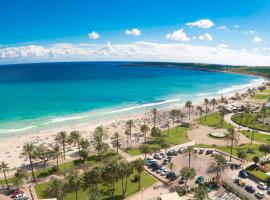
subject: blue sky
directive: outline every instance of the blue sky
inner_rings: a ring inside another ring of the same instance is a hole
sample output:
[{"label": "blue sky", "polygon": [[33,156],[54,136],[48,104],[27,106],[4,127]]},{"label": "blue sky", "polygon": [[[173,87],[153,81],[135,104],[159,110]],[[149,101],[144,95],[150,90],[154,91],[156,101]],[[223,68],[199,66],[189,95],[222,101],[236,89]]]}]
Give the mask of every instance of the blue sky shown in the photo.
[{"label": "blue sky", "polygon": [[[117,44],[130,44],[138,42],[151,42],[161,44],[184,44],[196,46],[228,48],[239,51],[247,51],[266,56],[270,55],[270,28],[269,24],[270,18],[270,1],[266,0],[218,0],[220,1],[208,0],[203,1],[195,0],[184,1],[178,0],[168,0],[164,1],[158,0],[81,0],[73,1],[69,0],[1,0],[0,25],[0,47],[2,47],[2,57],[7,62],[7,51],[3,52],[5,48],[35,45],[46,47],[53,44],[70,44],[75,45],[82,44],[94,44],[105,45],[109,41],[110,45]],[[192,27],[186,24],[195,22]],[[210,26],[202,28],[204,23]],[[88,35],[94,32],[94,38]],[[130,34],[126,34],[129,29]]]}]

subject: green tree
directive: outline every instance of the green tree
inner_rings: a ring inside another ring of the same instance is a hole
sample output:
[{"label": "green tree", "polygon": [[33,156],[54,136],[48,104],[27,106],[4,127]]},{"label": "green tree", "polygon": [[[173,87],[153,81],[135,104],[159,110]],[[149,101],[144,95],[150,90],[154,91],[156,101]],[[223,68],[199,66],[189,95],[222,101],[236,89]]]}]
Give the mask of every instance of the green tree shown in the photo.
[{"label": "green tree", "polygon": [[199,112],[199,118],[201,124],[202,113],[203,115],[203,110],[201,106],[197,106],[196,110]]},{"label": "green tree", "polygon": [[133,167],[132,163],[130,163],[124,160],[120,160],[119,165],[119,178],[121,179],[122,191],[122,197],[123,195],[123,198],[126,193],[128,186],[128,179],[133,172]]},{"label": "green tree", "polygon": [[213,112],[215,109],[215,105],[217,105],[217,102],[215,98],[213,98],[212,100],[211,98],[210,104],[211,104],[213,108],[212,107]]},{"label": "green tree", "polygon": [[146,142],[147,134],[150,130],[150,128],[146,125],[145,124],[141,126],[141,131],[144,135],[144,142]]},{"label": "green tree", "polygon": [[240,140],[240,136],[239,135],[234,129],[235,128],[229,128],[228,131],[227,135],[226,133],[225,141],[228,143],[230,143],[230,162],[232,158],[233,149],[233,146],[238,144],[239,140]]},{"label": "green tree", "polygon": [[265,154],[265,157],[270,151],[270,146],[265,144],[261,144],[263,145],[260,145],[258,150],[263,153]]},{"label": "green tree", "polygon": [[242,164],[242,160],[245,160],[247,157],[247,152],[242,150],[239,150],[238,148],[237,156],[240,160],[241,158],[241,166]]},{"label": "green tree", "polygon": [[89,192],[97,192],[98,190],[98,184],[102,183],[101,172],[101,170],[99,166],[96,166],[89,170],[83,173],[83,187],[84,189],[88,189]]},{"label": "green tree", "polygon": [[195,152],[194,153],[194,148],[192,146],[188,146],[187,149],[186,153],[185,151],[185,156],[189,156],[188,157],[189,162],[188,160],[189,165],[189,169],[191,165],[191,158],[195,158],[196,160],[197,156]]},{"label": "green tree", "polygon": [[170,128],[170,121],[168,120],[166,124],[167,130],[167,136],[169,136]]},{"label": "green tree", "polygon": [[25,143],[23,146],[23,151],[22,149],[21,157],[23,157],[29,160],[32,174],[33,181],[36,182],[36,178],[34,173],[33,158],[34,160],[36,155],[35,152],[35,147],[33,143]]},{"label": "green tree", "polygon": [[146,159],[146,155],[152,152],[151,151],[151,150],[149,146],[147,145],[143,145],[145,144],[141,145],[140,146],[140,152],[145,155],[145,159]]},{"label": "green tree", "polygon": [[156,125],[157,114],[157,110],[155,107],[154,110],[153,108],[151,112],[153,116],[153,126],[155,129]]},{"label": "green tree", "polygon": [[55,160],[56,158],[56,169],[58,173],[59,171],[59,159],[62,155],[62,153],[60,149],[60,146],[57,144],[55,144],[52,149],[51,151],[51,155]]},{"label": "green tree", "polygon": [[143,172],[144,168],[144,164],[145,164],[143,160],[142,159],[138,159],[134,161],[133,164],[135,170],[137,171],[139,178],[138,190],[140,190],[141,184],[141,173]]},{"label": "green tree", "polygon": [[10,172],[9,171],[9,168],[8,163],[4,162],[6,161],[1,161],[0,166],[0,172],[1,170],[4,175],[5,182],[8,189],[9,189],[9,183],[8,182],[6,173]]},{"label": "green tree", "polygon": [[160,144],[160,145],[162,149],[165,149],[165,153],[167,153],[167,150],[170,146],[171,145],[167,142],[165,141]]},{"label": "green tree", "polygon": [[194,198],[197,200],[204,200],[209,199],[208,194],[208,187],[206,185],[202,184],[200,184],[198,188],[195,189],[194,194]]},{"label": "green tree", "polygon": [[214,155],[214,156],[211,162],[212,163],[209,163],[208,169],[213,172],[216,173],[216,180],[220,179],[219,178],[219,174],[225,169],[227,165],[226,164],[226,159],[223,155],[219,154],[218,154]]},{"label": "green tree", "polygon": [[14,177],[15,177],[13,181],[14,181],[14,185],[18,188],[21,188],[25,181],[28,180],[28,174],[26,170],[22,169],[17,169],[17,170],[14,175]]},{"label": "green tree", "polygon": [[173,109],[170,111],[170,115],[172,118],[173,125],[174,125],[176,116],[177,116],[178,110],[177,109]]},{"label": "green tree", "polygon": [[65,188],[65,182],[61,179],[56,177],[52,177],[49,182],[48,185],[46,192],[48,195],[54,197],[58,200],[63,200],[64,197],[66,193]]},{"label": "green tree", "polygon": [[193,180],[191,179],[195,178],[196,174],[196,172],[194,168],[187,167],[183,167],[180,171],[180,175],[183,177],[185,177],[187,181],[185,182],[185,185],[187,185],[187,182],[189,180]]},{"label": "green tree", "polygon": [[99,157],[103,151],[105,151],[108,147],[108,145],[103,141],[108,138],[108,134],[106,129],[102,126],[100,126],[96,128],[93,134],[91,142],[93,145],[93,147],[97,150]]},{"label": "green tree", "polygon": [[42,144],[38,146],[36,146],[35,150],[36,158],[37,158],[43,161],[43,167],[45,168],[47,164],[47,163],[50,159],[51,157],[51,153],[50,149],[43,144]]},{"label": "green tree", "polygon": [[78,200],[78,193],[80,189],[80,188],[82,185],[82,179],[78,173],[74,173],[70,174],[67,178],[67,182],[66,187],[69,192],[74,192],[75,194],[75,200]]},{"label": "green tree", "polygon": [[63,158],[65,161],[66,155],[66,146],[68,142],[69,139],[67,133],[64,131],[62,131],[58,133],[57,134],[55,138],[55,141],[59,143],[61,146],[62,144],[63,154]]},{"label": "green tree", "polygon": [[205,110],[205,121],[206,121],[208,110],[209,101],[206,97],[204,100]]},{"label": "green tree", "polygon": [[190,120],[190,115],[191,111],[190,113],[192,106],[193,108],[192,102],[191,101],[187,101],[185,104],[185,107],[188,108],[188,112],[189,118]]},{"label": "green tree", "polygon": [[77,145],[79,155],[80,155],[81,147],[81,141],[82,137],[80,132],[75,130],[76,131],[72,131],[70,134],[70,138],[69,136],[70,142],[72,144]]},{"label": "green tree", "polygon": [[256,156],[252,158],[252,160],[256,166],[260,161],[260,158],[257,156]]},{"label": "green tree", "polygon": [[221,127],[223,127],[225,112],[225,108],[223,105],[219,111],[220,121]]},{"label": "green tree", "polygon": [[119,133],[115,132],[112,138],[111,137],[111,142],[113,147],[116,148],[116,151],[118,155],[118,151],[121,146],[122,140],[121,135],[120,137]]},{"label": "green tree", "polygon": [[128,120],[126,123],[126,128],[125,133],[129,138],[130,142],[130,146],[132,146],[132,142],[131,144],[132,140],[132,129],[134,126],[134,121],[132,120]]}]

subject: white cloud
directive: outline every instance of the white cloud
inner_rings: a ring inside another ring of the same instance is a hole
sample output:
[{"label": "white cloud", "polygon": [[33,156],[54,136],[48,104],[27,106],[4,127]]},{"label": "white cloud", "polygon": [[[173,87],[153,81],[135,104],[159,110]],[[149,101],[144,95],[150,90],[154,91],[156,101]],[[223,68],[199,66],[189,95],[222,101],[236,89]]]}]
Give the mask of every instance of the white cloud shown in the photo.
[{"label": "white cloud", "polygon": [[100,38],[100,36],[97,32],[93,31],[92,32],[88,34],[88,37],[91,39],[95,40]]},{"label": "white cloud", "polygon": [[253,48],[252,51],[253,53],[258,54],[260,53],[260,50],[257,48]]},{"label": "white cloud", "polygon": [[240,50],[243,52],[247,52],[247,49],[243,48]]},{"label": "white cloud", "polygon": [[259,36],[254,36],[253,41],[253,42],[257,42],[256,43],[262,42],[262,38],[258,37]]},{"label": "white cloud", "polygon": [[221,30],[227,30],[227,27],[225,26],[220,26],[216,29]]},{"label": "white cloud", "polygon": [[187,35],[182,28],[166,35],[166,38],[171,40],[182,41],[189,41],[190,39]]},{"label": "white cloud", "polygon": [[265,51],[270,51],[270,48],[265,47],[263,48],[261,49]]},{"label": "white cloud", "polygon": [[235,23],[234,28],[238,29],[240,27],[237,23],[236,25]]},{"label": "white cloud", "polygon": [[228,48],[228,45],[224,44],[219,44],[218,47],[221,48]]},{"label": "white cloud", "polygon": [[214,27],[214,23],[209,19],[203,19],[196,21],[187,23],[186,25],[190,27],[190,28],[195,27],[197,27],[203,29],[207,29],[212,27],[213,25]]},{"label": "white cloud", "polygon": [[32,45],[28,45],[16,47],[8,47],[0,49],[0,64],[15,63],[38,62],[74,61],[97,61],[95,60],[117,61],[121,60],[126,61],[160,61],[183,62],[210,63],[236,65],[270,66],[270,56],[261,55],[258,51],[254,50],[250,52],[244,52],[240,50],[235,50],[227,48],[211,47],[201,46],[179,43],[170,43],[166,44],[162,43],[145,42],[141,42],[126,44],[111,44],[109,42],[103,45],[86,43],[84,45],[72,44],[72,48],[64,48],[68,46],[55,44],[44,46]]},{"label": "white cloud", "polygon": [[254,31],[253,30],[249,30],[250,35],[251,34],[254,34]]},{"label": "white cloud", "polygon": [[125,33],[128,35],[134,36],[138,36],[141,35],[141,31],[139,29],[135,28],[134,28],[130,30],[126,30]]},{"label": "white cloud", "polygon": [[212,41],[213,39],[213,37],[208,33],[204,33],[204,34],[199,36],[199,38],[198,36],[199,40],[205,40]]}]

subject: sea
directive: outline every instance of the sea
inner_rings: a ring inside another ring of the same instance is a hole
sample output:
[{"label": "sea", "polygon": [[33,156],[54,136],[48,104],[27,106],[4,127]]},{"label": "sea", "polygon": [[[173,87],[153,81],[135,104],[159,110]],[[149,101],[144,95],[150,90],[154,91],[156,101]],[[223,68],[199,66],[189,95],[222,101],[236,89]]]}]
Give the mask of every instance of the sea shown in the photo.
[{"label": "sea", "polygon": [[188,100],[196,102],[207,97],[217,97],[223,95],[227,95],[262,83],[265,80],[259,77],[219,72],[211,72],[195,70],[175,68],[161,65],[160,66],[138,65],[131,62],[68,62],[66,63],[49,63],[27,64],[5,65],[0,65],[0,136],[5,137],[19,133],[25,133],[69,125],[73,125],[120,116],[149,111],[154,108],[161,109],[182,105]]}]

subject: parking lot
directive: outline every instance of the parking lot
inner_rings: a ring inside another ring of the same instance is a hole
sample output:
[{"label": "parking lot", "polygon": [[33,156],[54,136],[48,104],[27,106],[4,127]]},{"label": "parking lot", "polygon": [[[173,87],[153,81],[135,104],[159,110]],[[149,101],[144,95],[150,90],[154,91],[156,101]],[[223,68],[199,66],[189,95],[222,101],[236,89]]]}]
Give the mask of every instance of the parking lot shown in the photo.
[{"label": "parking lot", "polygon": [[[174,150],[178,153],[169,154],[171,151],[167,152],[167,156],[164,152],[160,155],[159,153],[155,154],[147,159],[151,161],[158,164],[152,164],[152,166],[148,164],[145,168],[148,172],[162,181],[165,182],[171,181],[173,184],[177,185],[180,179],[180,170],[184,167],[189,167],[189,158],[186,153],[177,149]],[[196,157],[191,157],[191,167],[195,169],[196,173],[196,177],[195,180],[188,181],[186,185],[192,185],[199,176],[203,176],[205,180],[206,179],[213,177],[215,174],[209,172],[208,167],[212,160],[212,155],[219,152],[213,151],[209,154],[208,149],[201,148],[197,148],[195,153]],[[172,178],[168,177],[167,176],[170,171],[170,164],[168,163],[173,163],[173,167],[172,172],[175,172],[176,177],[172,176]],[[237,159],[232,159],[232,163],[237,164],[235,165],[240,165],[240,161],[236,160]],[[225,171],[233,171],[229,166]],[[166,164],[163,162],[169,159],[168,158],[172,159]],[[226,158],[229,162],[229,158],[227,155]]]}]

